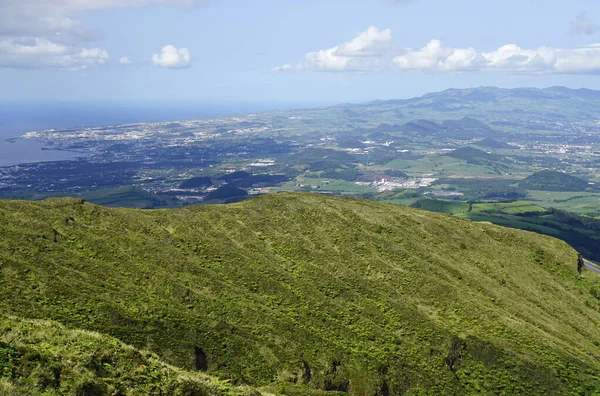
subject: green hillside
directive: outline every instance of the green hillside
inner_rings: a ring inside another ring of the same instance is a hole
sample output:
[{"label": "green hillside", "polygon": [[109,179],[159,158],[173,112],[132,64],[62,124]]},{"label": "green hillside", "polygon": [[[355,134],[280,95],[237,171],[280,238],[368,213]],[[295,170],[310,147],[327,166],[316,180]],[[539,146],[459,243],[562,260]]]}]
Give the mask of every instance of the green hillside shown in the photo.
[{"label": "green hillside", "polygon": [[[583,279],[577,274],[577,253],[564,242],[544,236],[388,204],[310,194],[276,194],[232,204],[146,211],[100,207],[75,199],[55,199],[38,202],[0,201],[0,314],[57,321],[71,328],[93,330],[155,353],[163,360],[184,370],[201,370],[236,384],[248,384],[284,394],[306,394],[309,388],[369,395],[415,394],[592,394],[597,390],[600,365],[600,316],[596,276],[585,271]],[[5,344],[10,326],[2,325],[1,339]]]},{"label": "green hillside", "polygon": [[138,187],[132,186],[124,186],[113,189],[105,189],[90,191],[83,194],[83,198],[95,204],[116,207],[149,208],[172,205],[173,203],[169,202],[167,198],[162,197]]},{"label": "green hillside", "polygon": [[503,226],[535,232],[555,237],[568,243],[585,257],[592,260],[600,261],[600,220],[552,208],[547,209],[529,201],[515,201],[487,203],[483,202],[467,202],[447,201],[428,198],[420,198],[409,204],[412,207],[434,212],[449,214],[474,221],[484,221]]},{"label": "green hillside", "polygon": [[6,396],[19,396],[27,394],[59,395],[63,394],[72,395],[132,394],[139,395],[162,394],[175,395],[256,395],[258,391],[245,387],[236,387],[202,373],[186,371],[163,363],[156,355],[146,351],[140,351],[111,337],[88,331],[71,330],[53,321],[31,320],[0,316],[0,394]]},{"label": "green hillside", "polygon": [[501,157],[495,154],[491,154],[476,148],[471,147],[467,146],[468,147],[462,147],[452,151],[446,155],[451,157],[461,159],[467,161],[496,161],[501,159]]},{"label": "green hillside", "polygon": [[543,170],[530,175],[519,183],[519,187],[532,190],[555,191],[584,191],[590,188],[590,186],[587,181],[565,173],[549,170]]}]

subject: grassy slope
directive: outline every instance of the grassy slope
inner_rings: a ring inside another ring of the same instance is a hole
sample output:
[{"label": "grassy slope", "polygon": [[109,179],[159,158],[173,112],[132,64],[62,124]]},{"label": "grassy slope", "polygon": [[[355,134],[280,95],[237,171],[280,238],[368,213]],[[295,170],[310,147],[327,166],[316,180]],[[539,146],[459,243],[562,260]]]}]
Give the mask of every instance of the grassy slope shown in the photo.
[{"label": "grassy slope", "polygon": [[143,208],[149,208],[157,206],[164,206],[168,204],[167,200],[156,195],[156,194],[146,191],[141,188],[132,186],[124,186],[119,188],[109,189],[103,189],[91,191],[83,193],[83,197],[87,200],[96,204],[108,206],[120,207]]},{"label": "grassy slope", "polygon": [[[112,207],[139,208],[147,208],[175,206],[176,203],[164,197],[162,197],[138,187],[132,186],[121,186],[123,187],[101,189],[85,191],[77,195],[92,203]],[[2,199],[16,199],[39,200],[46,199],[50,197],[66,197],[69,193],[40,193],[32,191],[24,191],[11,194]]]},{"label": "grassy slope", "polygon": [[119,341],[115,338],[93,332],[68,329],[56,322],[39,320],[27,320],[15,317],[0,316],[0,394],[7,396],[30,394],[59,395],[63,394],[84,395],[118,394],[141,395],[161,394],[198,396],[227,395],[261,395],[257,391],[244,387],[236,387],[202,373],[185,371],[161,362],[156,355],[146,351],[140,351]]},{"label": "grassy slope", "polygon": [[529,199],[544,207],[550,207],[560,209],[579,214],[589,215],[593,215],[600,212],[600,193],[574,192],[537,191],[529,190],[528,195]]},{"label": "grassy slope", "polygon": [[[486,203],[469,203],[439,200],[427,198],[421,198],[412,203],[407,203],[412,207],[434,212],[451,214],[458,217],[475,221],[485,221],[507,227],[537,232],[558,238],[565,241],[575,248],[588,259],[599,260],[600,256],[600,236],[598,232],[599,224],[594,224],[593,220],[570,213],[551,209],[546,209],[534,203],[526,201],[521,201]],[[395,203],[406,204],[402,202]]]},{"label": "grassy slope", "polygon": [[209,370],[235,381],[264,385],[278,381],[289,381],[322,389],[348,390],[355,394],[422,392],[461,394],[485,390],[496,393],[563,394],[569,392],[592,392],[597,386],[596,374],[600,371],[600,316],[597,300],[582,287],[576,273],[577,252],[556,239],[387,204],[309,194],[283,194],[265,196],[231,205],[148,211],[105,208],[66,198],[40,202],[0,201],[0,313],[57,320],[70,326],[99,331],[155,352],[168,362],[188,369],[194,367],[194,346],[206,351]]}]

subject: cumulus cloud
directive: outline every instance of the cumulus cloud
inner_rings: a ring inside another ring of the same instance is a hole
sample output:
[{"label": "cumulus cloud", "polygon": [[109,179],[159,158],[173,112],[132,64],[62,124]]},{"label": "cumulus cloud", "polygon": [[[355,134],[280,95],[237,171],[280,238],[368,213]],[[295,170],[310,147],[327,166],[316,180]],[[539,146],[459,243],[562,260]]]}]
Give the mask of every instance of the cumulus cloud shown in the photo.
[{"label": "cumulus cloud", "polygon": [[485,59],[473,48],[468,48],[462,49],[447,47],[439,40],[432,40],[424,47],[419,50],[409,50],[404,54],[393,59],[393,63],[396,68],[403,70],[417,70],[440,71],[449,72],[475,70],[479,68],[485,63]]},{"label": "cumulus cloud", "polygon": [[600,30],[600,26],[596,24],[593,20],[588,17],[586,12],[584,11],[577,15],[575,19],[570,21],[569,26],[569,33],[575,35],[586,35],[590,36],[596,34]]},{"label": "cumulus cloud", "polygon": [[593,74],[600,73],[600,46],[596,45],[570,49],[566,49],[547,47],[540,47],[536,49],[525,49],[513,44],[505,45],[493,51],[478,51],[473,48],[465,48],[461,49],[448,47],[438,40],[433,40],[420,50],[409,50],[404,54],[393,59],[394,66],[400,70],[413,70],[435,72],[499,71],[518,73],[553,73],[576,74]]},{"label": "cumulus cloud", "polygon": [[289,64],[272,68],[274,72],[297,70],[303,71],[350,72],[369,72],[394,69],[400,71],[416,71],[434,73],[497,72],[516,73],[600,74],[600,44],[596,44],[577,48],[564,48],[542,47],[531,49],[522,48],[514,44],[508,44],[493,50],[479,50],[472,47],[461,48],[448,46],[439,40],[432,40],[420,49],[402,48],[392,44],[392,33],[390,29],[381,30],[375,27],[371,27],[349,41],[330,48],[308,53],[294,68]]},{"label": "cumulus cloud", "polygon": [[120,64],[125,65],[130,65],[134,63],[126,57],[121,57],[119,61]]},{"label": "cumulus cloud", "polygon": [[91,66],[105,64],[108,58],[106,51],[90,46],[89,42],[100,39],[102,31],[83,25],[78,18],[86,13],[110,8],[137,7],[156,5],[167,5],[187,7],[205,4],[206,0],[43,0],[0,0],[0,67],[21,68],[53,68],[69,70],[80,70]]},{"label": "cumulus cloud", "polygon": [[170,68],[174,69],[181,68],[186,68],[191,66],[191,54],[187,48],[181,48],[179,49],[172,45],[167,45],[162,48],[160,54],[154,53],[152,57],[152,62],[154,66],[164,68]]},{"label": "cumulus cloud", "polygon": [[366,30],[358,34],[351,40],[327,49],[308,53],[297,67],[300,70],[331,71],[365,71],[374,70],[383,67],[386,56],[390,49],[389,47],[392,37],[390,29],[381,30],[376,27],[370,27]]},{"label": "cumulus cloud", "polygon": [[270,70],[273,72],[287,72],[292,70],[293,68],[291,64],[285,64],[283,65],[274,67]]}]

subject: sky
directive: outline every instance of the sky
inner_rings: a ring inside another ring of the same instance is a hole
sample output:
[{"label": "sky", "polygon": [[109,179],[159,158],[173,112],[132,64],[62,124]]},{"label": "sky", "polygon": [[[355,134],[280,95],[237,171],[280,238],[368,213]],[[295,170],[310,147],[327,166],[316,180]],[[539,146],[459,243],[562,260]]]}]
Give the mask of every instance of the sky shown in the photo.
[{"label": "sky", "polygon": [[0,101],[48,100],[83,101],[155,101],[278,102],[336,103],[412,97],[439,90],[490,85],[510,88],[524,86],[543,87],[561,85],[576,88],[600,89],[600,2],[595,0],[277,0],[0,0]]}]

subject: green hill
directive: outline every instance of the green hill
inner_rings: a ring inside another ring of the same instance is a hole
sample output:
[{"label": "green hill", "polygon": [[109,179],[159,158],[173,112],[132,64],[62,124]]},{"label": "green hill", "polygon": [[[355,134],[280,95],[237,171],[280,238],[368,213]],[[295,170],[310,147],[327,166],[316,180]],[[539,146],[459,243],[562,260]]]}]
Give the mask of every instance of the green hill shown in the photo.
[{"label": "green hill", "polygon": [[194,177],[183,181],[179,186],[180,189],[191,189],[202,188],[213,185],[212,179],[209,177]]},{"label": "green hill", "polygon": [[221,200],[226,201],[229,199],[236,199],[243,198],[249,194],[244,190],[230,185],[226,185],[221,187],[220,187],[213,191],[208,194],[204,199],[208,201],[213,200]]},{"label": "green hill", "polygon": [[487,168],[498,174],[503,174],[509,171],[510,167],[502,156],[495,154],[486,152],[470,146],[466,146],[454,150],[446,154],[446,156],[466,161],[467,164],[479,165]]},{"label": "green hill", "polygon": [[490,138],[486,138],[481,140],[474,143],[476,145],[482,147],[496,149],[516,149],[519,147],[503,142]]},{"label": "green hill", "polygon": [[441,130],[441,126],[432,121],[421,119],[406,123],[399,128],[400,130],[405,132],[414,133],[426,136],[438,134]]},{"label": "green hill", "polygon": [[468,162],[487,161],[496,161],[502,158],[495,154],[488,153],[473,147],[468,146],[456,149],[445,155],[455,158],[464,160]]},{"label": "green hill", "polygon": [[464,117],[457,120],[446,120],[441,124],[444,128],[452,130],[456,129],[473,130],[482,130],[487,131],[491,129],[488,125],[474,118]]},{"label": "green hill", "polygon": [[584,191],[590,187],[587,181],[571,175],[556,171],[548,170],[543,170],[530,175],[519,183],[519,187],[532,190],[555,191]]},{"label": "green hill", "polygon": [[165,364],[156,355],[146,351],[141,351],[127,345],[112,337],[92,332],[79,330],[71,330],[55,322],[38,320],[27,320],[15,317],[0,316],[0,394],[7,396],[19,396],[27,394],[59,395],[61,394],[80,395],[130,394],[149,395],[153,394],[184,395],[252,395],[258,392],[247,387],[236,387],[202,373],[187,371]]},{"label": "green hill", "polygon": [[[597,279],[587,271],[582,279],[577,274],[577,253],[564,242],[544,236],[388,204],[310,194],[268,195],[234,204],[145,211],[99,207],[76,199],[55,199],[38,202],[0,201],[0,314],[57,321],[71,328],[93,330],[155,353],[163,360],[185,370],[202,370],[236,384],[263,386],[283,394],[307,394],[309,388],[360,394],[590,394],[597,390],[600,362],[600,317],[598,295],[588,291]],[[6,344],[11,325],[2,325],[0,337]]]}]

